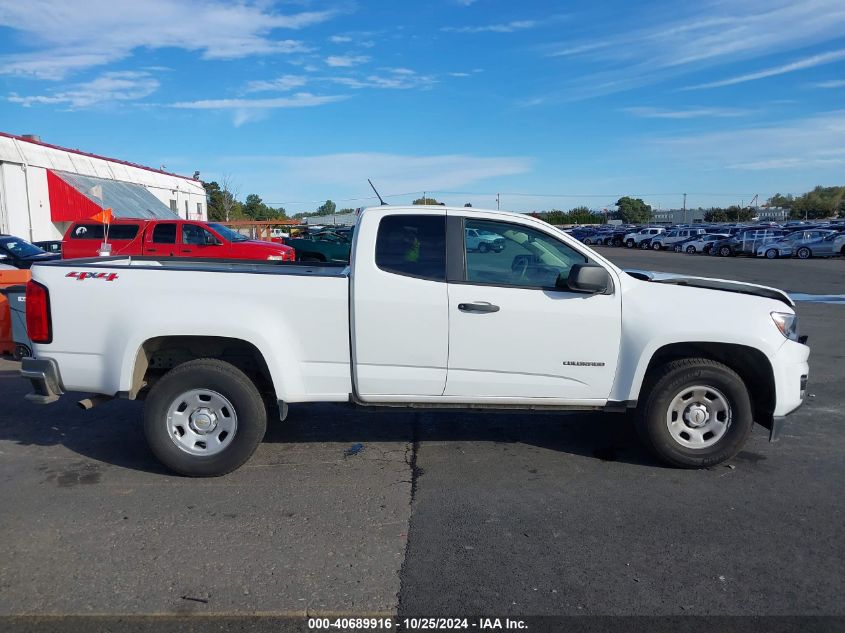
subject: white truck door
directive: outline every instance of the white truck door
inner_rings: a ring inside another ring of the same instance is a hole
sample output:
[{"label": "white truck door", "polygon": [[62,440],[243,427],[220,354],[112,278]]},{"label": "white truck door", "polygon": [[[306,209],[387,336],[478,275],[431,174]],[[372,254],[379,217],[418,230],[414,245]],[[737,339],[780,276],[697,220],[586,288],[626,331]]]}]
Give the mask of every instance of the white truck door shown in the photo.
[{"label": "white truck door", "polygon": [[441,396],[445,387],[448,355],[448,308],[446,274],[446,218],[444,210],[368,210],[356,232],[356,247],[353,265],[351,325],[352,333],[353,372],[357,394],[364,400],[375,402],[397,400],[397,396]]},{"label": "white truck door", "polygon": [[464,250],[465,272],[463,281],[449,283],[449,365],[445,396],[472,399],[495,398],[517,402],[532,399],[549,404],[606,400],[611,390],[616,370],[621,334],[621,300],[618,289],[608,294],[589,295],[556,288],[555,283],[560,273],[567,275],[572,264],[588,262],[587,257],[552,234],[519,224],[495,220],[467,219],[465,226],[500,234],[505,240],[504,250],[481,253]]}]

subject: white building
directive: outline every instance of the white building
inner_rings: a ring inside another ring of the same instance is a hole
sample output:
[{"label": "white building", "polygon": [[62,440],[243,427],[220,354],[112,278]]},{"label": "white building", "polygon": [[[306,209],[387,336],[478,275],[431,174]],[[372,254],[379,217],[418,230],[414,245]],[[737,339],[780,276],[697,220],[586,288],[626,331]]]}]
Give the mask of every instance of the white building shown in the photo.
[{"label": "white building", "polygon": [[71,222],[89,218],[100,210],[111,208],[114,217],[177,218],[207,220],[206,194],[201,181],[128,162],[47,144],[32,136],[16,136],[0,132],[0,233],[10,234],[32,241],[61,239]]}]

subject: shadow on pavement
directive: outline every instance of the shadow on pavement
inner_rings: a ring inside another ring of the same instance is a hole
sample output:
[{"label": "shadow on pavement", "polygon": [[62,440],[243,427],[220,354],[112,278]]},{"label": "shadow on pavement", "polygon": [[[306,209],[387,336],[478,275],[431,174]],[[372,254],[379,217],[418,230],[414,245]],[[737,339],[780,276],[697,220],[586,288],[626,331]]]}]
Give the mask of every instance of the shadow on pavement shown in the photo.
[{"label": "shadow on pavement", "polygon": [[[572,413],[506,412],[450,410],[426,411],[395,409],[362,410],[349,405],[322,404],[292,405],[288,419],[281,423],[271,416],[264,442],[274,444],[317,443],[364,444],[375,442],[402,443],[455,441],[521,444],[603,460],[652,465],[656,463],[641,447],[628,419],[622,415],[587,412]],[[31,404],[23,398],[30,388],[14,371],[0,371],[0,398],[4,403],[0,416],[0,440],[39,446],[61,445],[87,458],[134,470],[163,474],[168,473],[149,452],[142,428],[143,403],[121,400],[109,401],[87,412],[77,408],[76,403],[83,394],[65,394],[58,403],[46,406]]]}]

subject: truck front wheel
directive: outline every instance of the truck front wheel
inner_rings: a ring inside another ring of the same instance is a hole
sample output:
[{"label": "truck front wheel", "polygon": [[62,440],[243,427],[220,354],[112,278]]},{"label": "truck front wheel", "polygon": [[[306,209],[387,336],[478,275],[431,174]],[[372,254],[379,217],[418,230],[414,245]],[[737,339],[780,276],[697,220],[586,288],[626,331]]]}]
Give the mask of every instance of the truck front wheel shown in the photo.
[{"label": "truck front wheel", "polygon": [[723,364],[707,359],[694,358],[672,361],[661,368],[648,382],[642,403],[637,413],[637,429],[646,446],[661,460],[670,465],[683,468],[704,468],[724,462],[737,454],[750,435],[753,425],[752,409],[749,394],[740,376]]},{"label": "truck front wheel", "polygon": [[267,417],[264,402],[254,383],[240,370],[229,363],[214,359],[197,359],[182,364],[169,371],[151,389],[145,403],[144,422],[145,435],[152,451],[165,466],[182,475],[203,477],[224,475],[238,468],[251,457],[265,434]]}]

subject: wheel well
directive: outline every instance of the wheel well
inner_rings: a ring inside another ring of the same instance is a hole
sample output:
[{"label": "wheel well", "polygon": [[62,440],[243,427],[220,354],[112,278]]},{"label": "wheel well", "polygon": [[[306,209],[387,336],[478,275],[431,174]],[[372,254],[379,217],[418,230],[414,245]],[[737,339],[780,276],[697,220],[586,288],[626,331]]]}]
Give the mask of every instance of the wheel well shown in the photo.
[{"label": "wheel well", "polygon": [[770,424],[775,408],[776,391],[773,370],[768,358],[759,350],[745,345],[705,342],[685,342],[667,345],[657,350],[650,360],[643,382],[644,387],[657,369],[668,362],[685,358],[706,358],[722,363],[735,371],[742,379],[748,389],[756,422],[766,425]]},{"label": "wheel well", "polygon": [[244,340],[224,337],[200,336],[168,336],[149,339],[143,343],[136,356],[132,379],[132,387],[128,397],[134,398],[143,390],[150,387],[155,381],[171,369],[185,362],[200,358],[214,358],[228,362],[241,370],[251,378],[262,393],[273,393],[274,389],[268,366],[260,351],[252,344]]}]

